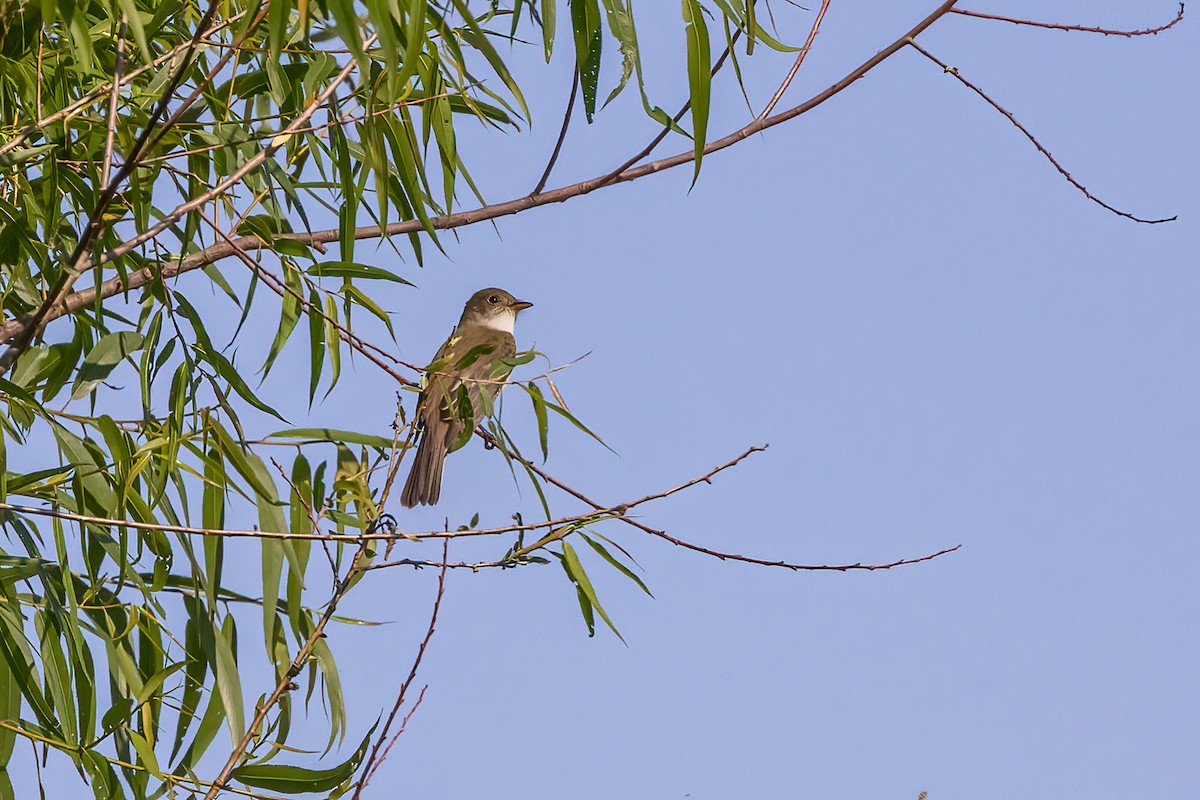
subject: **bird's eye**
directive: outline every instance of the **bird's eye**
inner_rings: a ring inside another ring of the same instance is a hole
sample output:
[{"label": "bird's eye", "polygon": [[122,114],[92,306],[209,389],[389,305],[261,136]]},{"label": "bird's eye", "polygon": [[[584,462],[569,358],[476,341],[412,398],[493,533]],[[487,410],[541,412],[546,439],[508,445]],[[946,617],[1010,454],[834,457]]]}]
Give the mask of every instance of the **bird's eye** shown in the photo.
[{"label": "bird's eye", "polygon": [[488,298],[488,303],[495,304],[499,302],[499,297],[496,295],[490,295]]}]

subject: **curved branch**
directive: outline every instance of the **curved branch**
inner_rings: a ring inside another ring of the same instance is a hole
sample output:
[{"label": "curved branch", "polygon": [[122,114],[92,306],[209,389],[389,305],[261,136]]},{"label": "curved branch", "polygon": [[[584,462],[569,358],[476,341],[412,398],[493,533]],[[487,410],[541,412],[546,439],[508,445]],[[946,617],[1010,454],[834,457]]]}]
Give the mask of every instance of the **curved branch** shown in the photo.
[{"label": "curved branch", "polygon": [[540,179],[531,194],[535,195],[543,191],[561,152],[568,130],[579,85],[579,70],[575,69],[573,73],[572,84],[561,127],[556,143],[546,167]]},{"label": "curved branch", "polygon": [[[712,476],[719,472],[733,467],[753,453],[767,450],[765,445],[752,447],[736,458],[714,469],[704,476],[694,479],[667,492],[656,495],[649,495],[633,504],[606,508],[592,499],[549,474],[535,463],[510,450],[510,455],[544,480],[602,513],[608,510],[616,510],[621,512],[616,518],[646,533],[669,542],[673,545],[725,561],[733,561],[759,566],[784,568],[793,571],[870,571],[881,570],[928,561],[958,550],[961,544],[919,557],[899,560],[883,564],[864,564],[860,562],[838,565],[808,565],[776,560],[771,560],[710,549],[672,536],[664,531],[650,527],[628,516],[624,512],[634,505],[671,494],[701,482],[709,482]],[[480,436],[494,446],[498,444],[491,435],[483,431]],[[476,566],[491,566],[489,563]]]},{"label": "curved branch", "polygon": [[1007,119],[1028,139],[1059,173],[1062,177],[1081,192],[1090,200],[1116,215],[1144,224],[1158,224],[1177,220],[1177,215],[1166,218],[1142,218],[1116,208],[1095,196],[1066,170],[1059,163],[1044,145],[1010,112],[1000,105],[979,87],[961,75],[958,69],[947,64],[911,39],[908,44],[928,59],[942,68],[944,73],[951,75],[962,84],[971,90]]},{"label": "curved branch", "polygon": [[1141,29],[1129,31],[1071,24],[1049,23],[1025,19],[955,8],[952,12],[960,15],[992,21],[1006,22],[1018,25],[1065,31],[1084,32],[1100,34],[1107,36],[1118,36],[1130,38],[1148,35],[1154,35],[1172,28],[1183,19],[1185,6],[1181,1],[1176,17],[1167,23],[1153,28]]},{"label": "curved branch", "polygon": [[[692,162],[695,152],[691,149],[671,156],[547,191],[481,207],[473,210],[431,217],[428,222],[431,229],[452,229],[522,212],[531,208],[562,202],[588,194],[602,187],[631,181]],[[41,324],[88,306],[101,299],[139,288],[156,279],[168,279],[234,255],[238,247],[246,251],[272,248],[254,235],[206,247],[172,264],[162,264],[142,269],[125,276],[115,276],[95,287],[72,293],[47,311]],[[724,137],[709,142],[704,149],[705,155],[725,149],[763,130],[781,124],[810,111],[849,87],[951,11],[957,0],[946,0],[904,34],[831,85],[802,103],[769,117],[758,118]],[[130,250],[176,222],[208,198],[207,194],[167,214],[152,228],[114,249],[101,263]],[[368,239],[416,232],[424,229],[420,220],[407,220],[384,225],[355,228],[354,239]],[[337,228],[309,233],[281,235],[279,239],[294,239],[311,245],[337,242],[341,232]],[[0,328],[0,343],[8,342],[26,330],[31,321],[29,314],[3,324]],[[222,184],[221,188],[239,178],[246,168]],[[259,163],[270,153],[265,150],[252,163]]]}]

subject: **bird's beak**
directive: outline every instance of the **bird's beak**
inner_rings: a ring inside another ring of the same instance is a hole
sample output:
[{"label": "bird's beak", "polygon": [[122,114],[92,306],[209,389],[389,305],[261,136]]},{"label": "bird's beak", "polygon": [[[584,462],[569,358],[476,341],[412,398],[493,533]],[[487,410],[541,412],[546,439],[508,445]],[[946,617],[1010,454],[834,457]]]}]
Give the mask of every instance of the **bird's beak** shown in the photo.
[{"label": "bird's beak", "polygon": [[529,308],[533,306],[533,303],[521,300],[516,300],[513,304],[513,308],[515,312],[519,312]]}]

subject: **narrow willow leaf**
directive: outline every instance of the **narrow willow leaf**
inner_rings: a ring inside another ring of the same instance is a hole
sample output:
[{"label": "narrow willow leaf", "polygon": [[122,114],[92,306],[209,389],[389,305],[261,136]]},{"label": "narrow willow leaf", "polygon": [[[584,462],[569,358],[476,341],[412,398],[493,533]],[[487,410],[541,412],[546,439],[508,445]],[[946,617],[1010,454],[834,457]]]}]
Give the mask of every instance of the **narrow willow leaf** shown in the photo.
[{"label": "narrow willow leaf", "polygon": [[273,661],[274,649],[278,624],[277,609],[284,556],[282,541],[263,537],[261,541],[262,556],[261,560],[263,627],[266,653],[269,660]]},{"label": "narrow willow leaf", "polygon": [[329,709],[330,733],[325,751],[326,755],[337,740],[344,739],[346,727],[346,709],[338,669],[334,656],[325,639],[318,639],[311,651],[325,682],[325,691]]},{"label": "narrow willow leaf", "polygon": [[617,40],[622,57],[622,69],[618,84],[610,93],[604,103],[605,107],[612,102],[624,89],[639,63],[640,57],[631,9],[623,0],[603,0],[604,8],[610,31]]},{"label": "narrow willow leaf", "polygon": [[270,433],[267,438],[277,438],[307,440],[336,443],[358,444],[390,451],[393,442],[393,438],[343,430],[327,428],[293,428]]},{"label": "narrow willow leaf", "polygon": [[203,356],[213,367],[217,372],[241,398],[256,408],[277,418],[286,423],[287,421],[272,407],[263,402],[248,386],[232,363],[219,352],[210,349],[203,352]]},{"label": "narrow willow leaf", "polygon": [[610,629],[624,643],[624,639],[598,601],[595,591],[575,551],[568,542],[562,541],[562,547],[563,563],[571,580],[575,582],[580,591],[586,598],[589,604],[601,617]]},{"label": "narrow willow leaf", "polygon": [[245,734],[245,710],[241,682],[235,655],[235,647],[233,643],[236,633],[233,617],[227,615],[220,629],[214,629],[214,643],[215,647],[217,688],[226,719],[232,743],[236,747]]},{"label": "narrow willow leaf", "polygon": [[264,381],[276,359],[297,325],[301,311],[301,300],[303,288],[299,271],[289,260],[283,259],[283,264],[285,289],[283,293],[280,318],[276,334],[261,370]]},{"label": "narrow willow leaf", "polygon": [[35,626],[38,632],[39,642],[38,652],[41,658],[43,670],[43,679],[47,696],[51,699],[61,726],[64,741],[71,745],[75,745],[79,743],[74,707],[71,672],[61,645],[57,622],[46,612],[39,612],[35,617]]},{"label": "narrow willow leaf", "polygon": [[393,339],[395,335],[390,316],[369,296],[352,284],[343,284],[343,293],[347,300],[366,309],[384,323]]},{"label": "narrow willow leaf", "polygon": [[576,68],[579,75],[587,121],[592,121],[596,108],[596,99],[602,47],[602,35],[600,11],[597,0],[570,0],[571,17],[576,55]]},{"label": "narrow willow leaf", "polygon": [[330,262],[319,262],[306,270],[309,276],[355,278],[381,280],[390,281],[412,286],[412,283],[383,268],[359,263],[342,261],[334,261]]},{"label": "narrow willow leaf", "polygon": [[643,581],[624,564],[618,560],[601,544],[585,534],[581,532],[580,535],[595,551],[611,565],[632,581],[649,596],[653,598],[653,595]]},{"label": "narrow willow leaf", "polygon": [[547,401],[543,399],[546,407],[552,410],[572,423],[573,425],[599,443],[611,452],[616,452],[603,441],[598,435],[593,432],[565,408],[552,402]]},{"label": "narrow willow leaf", "polygon": [[694,158],[693,186],[698,178],[706,140],[711,90],[711,58],[708,32],[703,11],[698,0],[683,0],[682,5],[687,47],[687,60],[693,128]]},{"label": "narrow willow leaf", "polygon": [[158,778],[162,778],[163,774],[153,749],[147,739],[136,731],[127,728],[124,732],[131,742],[138,755],[138,765],[145,767],[149,773]]},{"label": "narrow willow leaf", "polygon": [[526,388],[532,403],[538,427],[539,441],[543,455],[543,462],[548,458],[548,417],[545,400],[539,387],[531,382],[527,384],[523,384]]},{"label": "narrow willow leaf", "polygon": [[324,769],[314,769],[282,764],[250,764],[239,767],[231,774],[234,779],[250,787],[289,794],[300,794],[331,791],[352,777],[363,760],[376,726],[374,725],[348,760],[336,766]]},{"label": "narrow willow leaf", "polygon": [[[13,673],[13,668],[7,659],[0,658],[0,719],[7,720],[16,720],[20,718],[21,706],[21,688]],[[5,770],[11,757],[17,736],[16,732],[6,727],[0,727],[0,771]]]},{"label": "narrow willow leaf", "polygon": [[340,355],[341,351],[341,337],[336,323],[339,319],[337,303],[333,296],[329,294],[326,298],[325,315],[326,343],[331,371],[331,380],[326,395],[334,389],[340,377],[341,367]]},{"label": "narrow willow leaf", "polygon": [[321,305],[320,293],[315,288],[310,291],[307,313],[309,324],[310,370],[309,402],[310,408],[315,399],[315,394],[317,390],[323,370],[326,349],[325,336],[325,321],[320,313]]},{"label": "narrow willow leaf", "polygon": [[549,63],[553,48],[557,24],[556,15],[556,0],[541,0],[541,15],[544,55],[547,63]]},{"label": "narrow willow leaf", "polygon": [[106,379],[116,366],[126,357],[142,348],[144,341],[143,334],[126,331],[104,335],[89,352],[82,364],[73,386],[71,397],[77,400],[87,395],[99,384]]},{"label": "narrow willow leaf", "polygon": [[[466,0],[452,0],[467,26],[465,31],[458,31],[463,40],[469,42],[487,61],[495,73],[500,78],[521,108],[526,120],[530,119],[530,113],[521,89],[506,65],[490,42],[488,35],[480,26],[468,7]],[[596,14],[598,23],[598,10]],[[486,92],[486,87],[482,87]]]}]

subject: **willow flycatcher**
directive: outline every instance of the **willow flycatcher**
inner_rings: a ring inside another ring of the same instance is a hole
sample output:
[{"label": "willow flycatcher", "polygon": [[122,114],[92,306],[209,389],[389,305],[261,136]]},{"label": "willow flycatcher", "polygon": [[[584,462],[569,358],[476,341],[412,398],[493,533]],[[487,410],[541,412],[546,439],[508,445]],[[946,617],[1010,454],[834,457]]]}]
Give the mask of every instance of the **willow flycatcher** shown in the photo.
[{"label": "willow flycatcher", "polygon": [[458,324],[427,369],[425,386],[419,397],[417,411],[420,441],[401,498],[404,507],[436,504],[440,495],[443,466],[446,455],[465,444],[482,418],[490,413],[492,403],[512,368],[503,362],[515,355],[514,323],[519,312],[533,306],[500,289],[488,288],[476,292],[467,303]]}]

